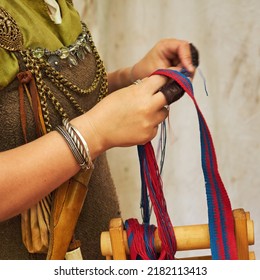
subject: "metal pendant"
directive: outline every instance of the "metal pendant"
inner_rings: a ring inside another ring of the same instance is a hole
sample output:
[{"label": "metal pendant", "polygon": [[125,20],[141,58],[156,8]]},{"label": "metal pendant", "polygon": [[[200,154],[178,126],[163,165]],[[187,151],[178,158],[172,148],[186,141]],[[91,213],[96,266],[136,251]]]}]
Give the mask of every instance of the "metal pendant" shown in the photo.
[{"label": "metal pendant", "polygon": [[82,48],[79,48],[76,53],[77,56],[79,60],[83,61],[85,57],[85,54]]},{"label": "metal pendant", "polygon": [[47,61],[48,61],[48,62],[51,66],[57,70],[58,70],[59,66],[60,58],[58,55],[50,55]]},{"label": "metal pendant", "polygon": [[79,65],[78,64],[78,63],[77,59],[74,55],[70,54],[67,59],[68,59],[69,65],[71,67]]}]

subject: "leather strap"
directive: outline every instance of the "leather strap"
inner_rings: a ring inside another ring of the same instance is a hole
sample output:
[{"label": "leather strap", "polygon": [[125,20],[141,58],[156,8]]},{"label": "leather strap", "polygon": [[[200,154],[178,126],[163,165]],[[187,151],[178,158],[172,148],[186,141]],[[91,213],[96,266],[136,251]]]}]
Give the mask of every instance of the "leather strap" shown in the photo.
[{"label": "leather strap", "polygon": [[[42,134],[42,124],[39,117],[39,111],[40,105],[39,100],[38,93],[34,77],[30,71],[23,71],[19,73],[18,72],[17,77],[19,82],[18,89],[19,94],[20,110],[20,115],[22,128],[24,139],[26,143],[28,142],[27,135],[27,121],[25,105],[25,99],[24,97],[25,93],[26,93],[32,108],[35,122],[36,130],[37,137],[40,137]],[[29,86],[29,91],[28,89]]]}]

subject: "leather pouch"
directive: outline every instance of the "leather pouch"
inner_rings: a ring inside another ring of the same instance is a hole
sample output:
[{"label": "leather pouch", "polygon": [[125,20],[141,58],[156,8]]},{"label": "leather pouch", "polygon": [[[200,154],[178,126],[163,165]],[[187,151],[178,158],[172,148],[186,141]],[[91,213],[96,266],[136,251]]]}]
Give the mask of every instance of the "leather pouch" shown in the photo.
[{"label": "leather pouch", "polygon": [[29,253],[47,253],[49,241],[50,216],[51,210],[52,198],[52,194],[50,194],[34,206],[22,213],[21,217],[22,237],[23,242]]}]

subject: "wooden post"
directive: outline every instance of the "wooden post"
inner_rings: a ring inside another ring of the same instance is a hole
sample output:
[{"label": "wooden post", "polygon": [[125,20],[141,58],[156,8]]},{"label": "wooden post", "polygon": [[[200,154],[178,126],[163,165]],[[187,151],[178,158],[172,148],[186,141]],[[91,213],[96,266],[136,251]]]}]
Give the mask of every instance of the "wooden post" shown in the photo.
[{"label": "wooden post", "polygon": [[[114,260],[125,260],[129,254],[129,249],[127,239],[127,235],[121,218],[111,219],[109,232],[103,232],[100,239],[102,255],[110,260],[112,255]],[[200,225],[176,226],[174,228],[177,244],[177,251],[193,250],[200,249],[210,249],[210,240],[208,224],[198,224]],[[254,245],[254,226],[249,214],[242,209],[233,210],[234,222],[234,229],[236,238],[238,253],[238,258],[242,260],[247,259],[255,259],[254,252],[249,252],[249,245]],[[156,228],[154,236],[155,249],[160,253],[161,247],[161,242],[158,235],[158,231]],[[188,258],[191,259],[210,259],[212,256],[203,256],[201,257]]]}]

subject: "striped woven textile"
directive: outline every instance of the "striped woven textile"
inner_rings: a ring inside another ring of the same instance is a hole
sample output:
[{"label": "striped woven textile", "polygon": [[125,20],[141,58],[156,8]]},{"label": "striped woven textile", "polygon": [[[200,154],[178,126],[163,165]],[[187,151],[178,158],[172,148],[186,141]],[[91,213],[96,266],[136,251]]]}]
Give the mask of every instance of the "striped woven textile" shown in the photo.
[{"label": "striped woven textile", "polygon": [[[142,195],[143,223],[139,224],[136,219],[130,219],[126,221],[126,227],[131,259],[174,259],[177,246],[173,227],[167,211],[166,203],[163,192],[162,183],[158,166],[151,142],[142,146],[138,146],[138,152],[139,156],[142,185]],[[204,176],[208,210],[208,219],[212,260],[231,260],[238,259],[234,229],[234,224],[231,205],[228,195],[218,170],[217,160],[212,137],[205,119],[195,99],[191,82],[184,74],[174,70],[166,69],[160,69],[151,74],[165,76],[176,81],[191,98],[195,106],[198,117],[200,131],[201,153],[201,163]],[[150,211],[149,200],[151,202],[156,218],[159,235],[162,243],[162,249],[159,255],[154,247],[154,235],[155,226],[150,225]]]}]

